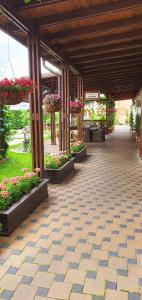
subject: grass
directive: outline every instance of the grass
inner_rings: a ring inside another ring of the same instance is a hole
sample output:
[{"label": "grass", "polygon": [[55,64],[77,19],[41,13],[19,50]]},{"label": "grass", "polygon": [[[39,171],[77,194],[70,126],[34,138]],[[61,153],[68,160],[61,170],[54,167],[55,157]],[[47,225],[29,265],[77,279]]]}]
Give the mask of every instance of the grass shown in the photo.
[{"label": "grass", "polygon": [[[0,183],[3,179],[13,177],[18,175],[22,175],[24,173],[20,170],[23,168],[29,168],[29,170],[32,170],[32,155],[30,152],[20,153],[13,152],[12,150],[23,148],[23,143],[19,143],[9,147],[8,155],[6,159],[4,161],[0,161]],[[50,138],[51,134],[47,132],[44,136],[44,140],[48,141]],[[45,160],[46,158],[46,153],[45,155]]]},{"label": "grass", "polygon": [[9,150],[7,159],[0,163],[0,183],[4,178],[8,178],[23,174],[21,170],[23,168],[29,168],[31,171],[32,167],[32,157],[31,153],[17,153],[10,151]]}]

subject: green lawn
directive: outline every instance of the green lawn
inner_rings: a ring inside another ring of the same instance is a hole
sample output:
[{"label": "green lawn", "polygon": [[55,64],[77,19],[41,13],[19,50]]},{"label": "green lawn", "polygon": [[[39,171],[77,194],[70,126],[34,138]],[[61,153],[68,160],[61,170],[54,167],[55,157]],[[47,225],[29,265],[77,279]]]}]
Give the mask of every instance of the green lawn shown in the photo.
[{"label": "green lawn", "polygon": [[9,150],[7,159],[0,163],[0,182],[5,178],[13,177],[19,175],[23,174],[21,170],[23,168],[29,168],[31,171],[32,167],[32,157],[31,153],[17,153],[10,151]]}]

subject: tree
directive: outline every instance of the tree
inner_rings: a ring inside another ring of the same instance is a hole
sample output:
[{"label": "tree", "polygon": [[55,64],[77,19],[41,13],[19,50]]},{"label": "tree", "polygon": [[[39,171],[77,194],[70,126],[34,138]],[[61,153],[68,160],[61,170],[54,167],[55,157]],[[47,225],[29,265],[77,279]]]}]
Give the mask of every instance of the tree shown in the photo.
[{"label": "tree", "polygon": [[5,158],[7,154],[8,146],[8,139],[11,133],[11,125],[9,121],[9,114],[10,112],[9,107],[8,107],[4,105],[0,105],[0,159]]}]

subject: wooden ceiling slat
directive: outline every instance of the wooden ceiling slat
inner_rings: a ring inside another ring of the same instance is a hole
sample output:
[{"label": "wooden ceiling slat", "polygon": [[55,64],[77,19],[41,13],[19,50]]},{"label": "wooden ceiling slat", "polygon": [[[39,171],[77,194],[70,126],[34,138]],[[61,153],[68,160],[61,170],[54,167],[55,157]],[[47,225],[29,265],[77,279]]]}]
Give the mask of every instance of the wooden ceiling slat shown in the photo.
[{"label": "wooden ceiling slat", "polygon": [[125,0],[120,0],[120,1],[108,3],[106,3],[99,5],[94,5],[94,7],[77,10],[69,12],[66,12],[66,14],[57,14],[50,16],[41,18],[37,16],[37,19],[35,20],[36,26],[37,24],[40,28],[47,27],[55,25],[67,23],[79,20],[106,14],[115,12],[116,11],[128,10],[130,8],[134,8],[142,5],[141,0],[131,0],[123,1]]},{"label": "wooden ceiling slat", "polygon": [[[138,49],[142,47],[142,40],[139,40],[135,42],[133,41],[124,42],[119,45],[113,45],[97,47],[97,45],[92,49],[93,48],[89,49],[76,50],[74,54],[73,52],[70,56],[70,58],[74,60],[79,58],[81,59],[86,57],[86,60],[88,56],[102,54],[107,54],[107,53],[111,55],[111,53],[114,53],[119,51],[132,50]],[[66,54],[68,53],[67,51]]]},{"label": "wooden ceiling slat", "polygon": [[113,60],[113,58],[107,61],[107,60],[98,61],[98,62],[93,64],[93,62],[84,64],[85,65],[77,64],[82,68],[84,69],[82,70],[90,69],[95,67],[104,66],[109,66],[107,67],[114,65],[112,66],[117,65],[126,64],[130,62],[135,62],[137,64],[142,63],[142,56],[141,54],[139,55],[132,55],[127,57],[129,58],[124,57],[120,58],[114,58]]},{"label": "wooden ceiling slat", "polygon": [[93,36],[99,33],[100,35],[105,33],[107,31],[108,35],[109,33],[109,31],[115,31],[123,29],[128,29],[128,27],[134,28],[137,26],[142,27],[142,19],[141,15],[139,16],[135,16],[128,19],[123,18],[122,20],[117,20],[94,25],[85,26],[80,28],[70,29],[65,30],[58,33],[53,34],[49,34],[48,32],[48,40],[52,40],[55,44],[58,43],[58,40],[63,41],[75,38],[75,40],[79,39],[82,35],[84,37],[88,35],[92,35],[93,33]]},{"label": "wooden ceiling slat", "polygon": [[61,50],[65,51],[70,48],[70,52],[75,53],[75,51],[79,49],[88,48],[90,49],[94,47],[94,45],[97,45],[102,46],[115,44],[115,45],[120,43],[123,41],[142,40],[142,30],[140,29],[138,30],[133,30],[129,32],[120,33],[116,34],[109,35],[104,37],[99,37],[90,39],[86,39],[78,42],[72,42],[66,43],[63,45],[58,45],[58,48]]},{"label": "wooden ceiling slat", "polygon": [[[110,70],[115,69],[119,69],[123,68],[121,69],[128,67],[132,67],[132,68],[136,66],[136,59],[132,61],[131,60],[126,62],[122,61],[124,62],[117,62],[117,65],[112,64],[111,66],[106,64],[107,65],[102,65],[104,64],[97,66],[93,66],[93,65],[88,68],[84,69],[83,70],[83,74],[88,73],[89,73],[96,70],[97,71],[99,71],[106,70],[106,74],[107,76],[107,71]],[[139,68],[142,64],[142,59],[138,59],[137,62],[137,68]]]},{"label": "wooden ceiling slat", "polygon": [[105,55],[105,53],[102,57],[102,54],[94,55],[94,54],[89,56],[85,59],[86,58],[80,58],[79,60],[79,58],[75,60],[74,61],[73,59],[74,63],[81,64],[87,64],[91,62],[99,62],[107,60],[107,61],[120,58],[121,60],[121,58],[125,58],[127,61],[127,57],[134,55],[134,56],[141,55],[142,55],[142,47],[141,47],[137,50],[138,49],[133,49],[127,50],[127,49],[120,51],[116,52],[110,54],[110,53]]}]

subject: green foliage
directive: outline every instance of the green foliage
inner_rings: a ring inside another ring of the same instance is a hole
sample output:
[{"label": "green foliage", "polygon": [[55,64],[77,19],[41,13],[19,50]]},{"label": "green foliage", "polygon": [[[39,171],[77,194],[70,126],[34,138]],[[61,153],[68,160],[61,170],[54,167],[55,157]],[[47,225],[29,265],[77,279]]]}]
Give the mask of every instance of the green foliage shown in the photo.
[{"label": "green foliage", "polygon": [[62,153],[58,155],[47,155],[46,158],[46,168],[49,169],[58,169],[68,161],[71,159],[72,155],[68,153]]},{"label": "green foliage", "polygon": [[11,127],[9,119],[9,114],[10,110],[9,110],[8,106],[0,105],[0,159],[5,158],[7,154],[8,148],[8,140],[11,133]]},{"label": "green foliage", "polygon": [[130,120],[130,115],[128,109],[126,112],[126,116],[125,123],[128,124],[129,124]]},{"label": "green foliage", "polygon": [[[108,128],[112,128],[115,124],[115,120],[116,112],[110,112],[112,113],[108,113],[107,116],[107,122]],[[115,109],[115,101],[109,100],[106,102],[106,110],[113,109]]]},{"label": "green foliage", "polygon": [[25,127],[30,126],[30,114],[28,110],[11,110],[9,113],[9,121],[11,125],[11,128],[15,130],[21,129]]},{"label": "green foliage", "polygon": [[71,151],[72,153],[77,152],[79,152],[86,147],[85,143],[83,143],[79,145],[72,145],[71,147]]},{"label": "green foliage", "polygon": [[135,129],[138,136],[140,133],[141,122],[141,118],[140,114],[136,114],[135,125]]}]

